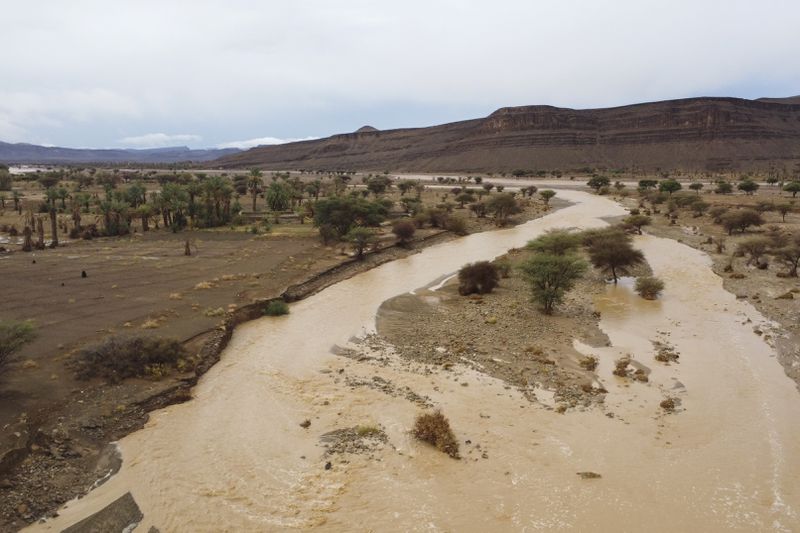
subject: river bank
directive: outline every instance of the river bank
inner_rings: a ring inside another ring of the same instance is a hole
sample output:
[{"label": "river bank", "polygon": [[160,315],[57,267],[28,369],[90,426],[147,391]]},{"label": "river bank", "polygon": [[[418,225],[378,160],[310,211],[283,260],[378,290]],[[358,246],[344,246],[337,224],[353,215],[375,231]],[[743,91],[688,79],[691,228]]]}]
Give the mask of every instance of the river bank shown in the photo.
[{"label": "river bank", "polygon": [[[287,251],[288,257],[281,257],[282,243],[297,245],[293,240],[284,241],[279,235],[263,237],[240,249],[231,249],[207,243],[200,248],[215,251],[215,255],[230,255],[220,265],[201,257],[192,271],[182,273],[180,293],[168,286],[147,287],[147,293],[161,296],[171,307],[182,306],[165,312],[158,306],[159,334],[183,338],[190,353],[196,353],[197,363],[193,371],[157,380],[131,379],[115,385],[71,381],[65,364],[86,338],[61,347],[58,357],[39,359],[35,368],[16,374],[30,380],[41,374],[46,387],[55,382],[59,387],[36,399],[38,407],[30,407],[2,431],[4,465],[0,478],[3,497],[0,507],[1,527],[13,528],[52,512],[66,501],[82,494],[98,479],[108,475],[107,458],[114,456],[107,444],[143,427],[152,411],[190,399],[192,386],[217,362],[237,325],[261,316],[264,302],[279,297],[291,302],[304,298],[332,284],[390,261],[413,254],[429,246],[455,238],[453,234],[439,230],[425,230],[407,247],[387,245],[358,262],[312,241],[307,252]],[[94,256],[83,249],[88,245],[80,242],[76,249],[65,248],[43,254],[45,264],[39,265],[52,274],[54,268],[63,266],[60,255]],[[136,279],[158,279],[170,265],[160,264],[157,272],[138,277],[131,275],[112,291],[144,291]],[[121,311],[121,307],[113,312],[96,314],[101,333],[108,334],[116,329],[113,321]],[[522,222],[545,214],[540,207],[534,206],[525,210],[514,222]],[[481,231],[492,227],[486,219],[469,223],[471,231]],[[104,283],[100,265],[88,269],[94,283]],[[196,315],[198,309],[220,309],[223,313]],[[135,325],[155,313],[151,310],[142,318],[140,309]],[[17,379],[13,388],[26,391],[26,385]],[[187,260],[175,257],[164,257],[161,263]],[[210,286],[207,290],[190,289],[201,282]],[[259,274],[238,275],[247,269],[258,270]],[[155,295],[156,302],[147,302],[150,307],[164,305]],[[162,253],[151,251],[144,255],[159,257]],[[125,298],[111,299],[123,306]],[[107,252],[99,257],[115,256],[115,252]],[[173,276],[168,276],[167,284],[177,281]],[[81,293],[82,302],[92,300]],[[555,201],[556,209],[566,203]],[[182,298],[172,299],[172,294],[181,294]],[[127,248],[124,244],[102,243]],[[140,262],[150,267],[157,262]]]},{"label": "river bank", "polygon": [[[772,322],[756,329],[775,346],[778,358],[788,376],[800,387],[800,281],[796,278],[777,276],[786,269],[774,260],[763,259],[764,269],[749,263],[749,258],[737,253],[738,243],[763,235],[771,228],[790,233],[800,231],[800,213],[789,213],[785,218],[773,211],[763,212],[765,224],[759,228],[751,228],[745,233],[728,234],[721,225],[713,223],[709,216],[697,217],[680,209],[673,225],[666,216],[653,216],[653,224],[644,228],[647,233],[676,240],[705,253],[711,258],[713,271],[721,278],[724,288],[739,299],[748,301]],[[703,195],[704,200],[714,206],[755,208],[760,202],[776,202],[774,193],[765,195],[737,196]],[[636,206],[631,200],[627,205]]]}]

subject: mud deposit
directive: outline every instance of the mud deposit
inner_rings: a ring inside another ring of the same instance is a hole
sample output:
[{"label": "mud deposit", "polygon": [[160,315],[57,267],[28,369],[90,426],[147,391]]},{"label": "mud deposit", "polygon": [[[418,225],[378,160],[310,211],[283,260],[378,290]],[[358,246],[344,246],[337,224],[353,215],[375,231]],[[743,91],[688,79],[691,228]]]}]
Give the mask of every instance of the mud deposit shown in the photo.
[{"label": "mud deposit", "polygon": [[[155,412],[147,426],[119,442],[124,462],[119,473],[89,495],[61,510],[58,518],[30,529],[56,531],[75,523],[130,492],[144,515],[136,531],[258,531],[313,527],[321,531],[365,530],[436,531],[626,530],[631,531],[789,531],[799,522],[800,430],[795,422],[800,397],[774,357],[774,349],[752,330],[769,326],[751,305],[726,292],[705,254],[671,240],[644,237],[637,240],[655,274],[667,282],[662,300],[643,302],[624,284],[598,295],[595,303],[602,313],[599,326],[613,345],[596,349],[576,340],[574,349],[598,357],[597,377],[606,386],[605,409],[568,410],[564,415],[532,402],[518,389],[467,364],[442,365],[399,358],[389,346],[370,346],[378,306],[394,296],[430,285],[468,262],[495,257],[553,227],[595,227],[624,211],[610,200],[566,190],[561,195],[576,205],[509,230],[467,236],[353,277],[294,305],[289,316],[254,321],[237,330],[221,361],[197,385],[192,401]],[[459,461],[411,439],[409,429],[426,404],[445,412],[461,445]],[[670,346],[679,356],[678,361],[658,362],[655,341]],[[623,377],[612,375],[617,360],[628,357],[631,371]],[[341,453],[329,454],[331,436],[345,437]],[[636,369],[649,375],[647,383],[634,379]],[[357,427],[375,437],[361,443]],[[672,410],[660,405],[672,398]]]}]

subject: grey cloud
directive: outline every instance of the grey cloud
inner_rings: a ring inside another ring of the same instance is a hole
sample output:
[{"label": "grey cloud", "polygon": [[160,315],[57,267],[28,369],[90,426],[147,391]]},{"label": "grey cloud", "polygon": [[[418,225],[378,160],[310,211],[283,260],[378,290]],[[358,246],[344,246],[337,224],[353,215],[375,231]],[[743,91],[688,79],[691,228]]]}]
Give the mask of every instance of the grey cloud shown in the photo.
[{"label": "grey cloud", "polygon": [[358,0],[171,1],[140,0],[113,3],[85,0],[72,2],[4,0],[4,30],[0,40],[3,81],[0,97],[0,139],[51,142],[64,145],[106,145],[144,132],[191,131],[209,145],[224,145],[232,139],[299,138],[355,129],[348,116],[382,128],[417,125],[419,109],[429,109],[431,120],[469,118],[506,105],[547,104],[575,107],[594,107],[704,94],[755,97],[767,92],[777,96],[800,93],[800,70],[793,67],[800,48],[800,34],[794,26],[800,18],[800,3],[784,0],[744,1],[565,0],[558,2],[524,0],[470,1],[440,0],[385,2]]}]

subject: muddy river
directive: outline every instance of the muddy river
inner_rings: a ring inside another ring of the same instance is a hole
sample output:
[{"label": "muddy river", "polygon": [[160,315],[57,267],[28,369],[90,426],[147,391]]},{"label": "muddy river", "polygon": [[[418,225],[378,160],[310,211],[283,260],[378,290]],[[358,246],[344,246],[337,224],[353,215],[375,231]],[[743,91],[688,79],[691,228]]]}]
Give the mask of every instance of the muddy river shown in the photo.
[{"label": "muddy river", "polygon": [[[153,413],[146,427],[119,442],[124,462],[120,473],[82,499],[66,505],[59,517],[30,529],[55,532],[98,510],[130,490],[145,516],[135,531],[258,531],[309,528],[328,531],[527,531],[567,529],[601,531],[790,531],[798,527],[800,503],[800,395],[775,359],[769,324],[752,306],[724,291],[706,255],[675,241],[646,236],[636,240],[656,274],[667,283],[662,299],[652,302],[639,299],[625,282],[597,298],[603,328],[613,345],[596,349],[577,343],[576,349],[599,356],[598,378],[607,389],[606,408],[560,414],[530,401],[504,383],[467,369],[414,371],[408,365],[355,360],[333,355],[331,349],[374,330],[375,313],[383,300],[436,282],[465,263],[495,257],[552,227],[602,227],[602,218],[625,213],[614,201],[566,189],[558,194],[574,205],[511,229],[471,235],[376,268],[293,305],[289,316],[257,320],[239,327],[219,363],[198,383],[192,401]],[[412,440],[407,433],[420,407],[402,396],[353,384],[378,378],[427,397],[449,417],[465,457],[457,461]],[[324,457],[319,437],[328,431],[360,425],[381,425],[390,441],[371,456]],[[613,361],[626,354],[651,371],[649,384],[622,380],[612,375]],[[678,364],[656,363],[652,340],[667,343],[681,354]],[[677,411],[668,415],[658,405],[667,396],[677,399]],[[596,472],[603,477],[584,480],[577,472]]]}]

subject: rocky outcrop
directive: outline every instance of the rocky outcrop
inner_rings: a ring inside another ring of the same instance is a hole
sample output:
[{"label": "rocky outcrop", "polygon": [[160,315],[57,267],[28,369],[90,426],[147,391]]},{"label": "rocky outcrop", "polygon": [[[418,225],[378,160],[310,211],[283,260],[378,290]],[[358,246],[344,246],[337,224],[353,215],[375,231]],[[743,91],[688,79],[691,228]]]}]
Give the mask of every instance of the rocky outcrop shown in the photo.
[{"label": "rocky outcrop", "polygon": [[376,170],[445,172],[536,170],[595,168],[681,169],[690,170],[765,169],[771,166],[789,170],[800,160],[800,104],[793,98],[753,100],[709,97],[667,101],[601,109],[578,110],[544,106],[502,108],[484,118],[430,127],[379,131],[368,128],[323,139],[256,148],[217,160],[222,167],[246,167],[256,165],[271,169]]}]

